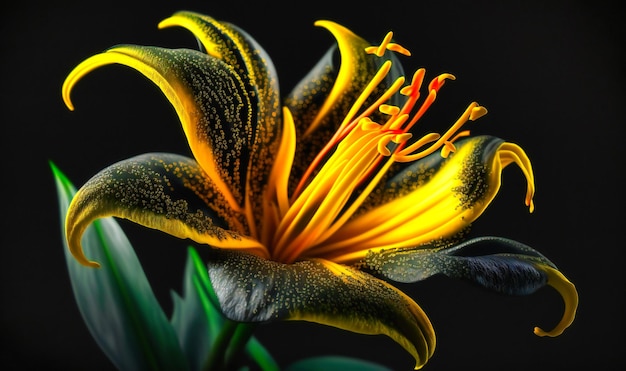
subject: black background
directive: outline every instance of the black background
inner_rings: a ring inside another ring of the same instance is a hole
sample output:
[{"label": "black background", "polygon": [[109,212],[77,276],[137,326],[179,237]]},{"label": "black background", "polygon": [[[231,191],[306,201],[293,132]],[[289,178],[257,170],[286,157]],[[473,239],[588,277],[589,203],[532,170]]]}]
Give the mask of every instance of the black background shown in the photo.
[{"label": "black background", "polygon": [[[523,145],[534,164],[537,189],[535,214],[529,214],[523,203],[525,188],[523,175],[513,167],[505,171],[501,194],[474,226],[474,235],[495,234],[525,242],[547,255],[577,286],[581,298],[576,322],[559,338],[539,338],[532,334],[533,325],[549,328],[561,318],[562,301],[550,287],[528,297],[501,297],[461,282],[438,278],[404,287],[428,313],[438,335],[438,347],[426,370],[449,370],[464,367],[486,370],[622,369],[626,364],[623,353],[625,326],[623,139],[625,89],[623,13],[616,2],[557,2],[532,0],[520,2],[416,1],[357,2],[323,1],[280,3],[222,1],[128,2],[45,2],[3,6],[1,28],[2,45],[2,250],[1,359],[2,369],[105,370],[114,369],[89,335],[74,302],[63,257],[56,194],[48,160],[54,161],[78,186],[110,163],[152,150],[189,154],[176,114],[157,88],[129,68],[110,66],[91,73],[73,90],[75,113],[64,108],[59,89],[68,71],[85,58],[120,42],[173,47],[196,47],[191,34],[181,29],[157,30],[157,23],[179,9],[195,10],[238,25],[255,37],[273,58],[284,94],[313,66],[334,40],[326,30],[312,26],[316,19],[330,19],[343,24],[367,39],[378,41],[391,29],[399,42],[414,53],[404,66],[409,71],[425,66],[430,77],[443,72],[455,73],[457,80],[444,87],[432,111],[423,121],[426,130],[452,122],[472,99],[489,108],[489,114],[471,126],[475,133],[489,133]],[[258,336],[282,365],[306,356],[327,353],[361,356],[401,369],[412,369],[412,359],[388,338],[357,335],[308,323],[283,323],[259,327]],[[164,307],[170,312],[169,289],[179,290],[187,242],[122,222]]]}]

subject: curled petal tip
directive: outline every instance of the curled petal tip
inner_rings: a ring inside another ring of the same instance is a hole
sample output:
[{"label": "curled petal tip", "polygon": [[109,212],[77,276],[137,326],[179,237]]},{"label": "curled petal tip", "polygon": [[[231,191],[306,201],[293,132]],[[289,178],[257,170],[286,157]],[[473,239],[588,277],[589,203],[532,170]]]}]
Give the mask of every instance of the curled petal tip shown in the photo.
[{"label": "curled petal tip", "polygon": [[91,268],[100,268],[101,266],[98,262],[92,261],[87,261],[84,265]]},{"label": "curled petal tip", "polygon": [[544,266],[543,269],[548,276],[548,284],[557,290],[564,300],[565,307],[563,315],[560,321],[552,330],[546,331],[538,327],[534,327],[534,333],[539,336],[543,337],[545,336],[556,337],[563,333],[563,331],[571,325],[574,320],[578,304],[578,294],[574,284],[569,281],[561,272],[556,269],[550,267]]},{"label": "curled petal tip", "polygon": [[169,27],[175,26],[178,24],[174,21],[176,20],[176,16],[172,16],[162,20],[157,24],[157,28],[160,29],[168,28]]},{"label": "curled petal tip", "polygon": [[[84,266],[91,268],[100,268],[101,265],[98,262],[87,259],[85,255],[81,244],[76,242],[76,236],[71,236],[73,237],[68,238],[68,243],[69,249],[72,255],[77,262]],[[82,237],[82,231],[79,235]]]},{"label": "curled petal tip", "polygon": [[166,19],[165,19],[158,23],[157,26],[158,29],[162,29],[166,28],[170,26],[169,19],[170,18]]},{"label": "curled petal tip", "polygon": [[532,213],[534,212],[535,208],[534,202],[531,198],[531,200],[527,201],[527,203],[526,203],[529,208],[529,212]]},{"label": "curled petal tip", "polygon": [[63,85],[62,90],[62,99],[66,106],[70,111],[74,111],[74,107],[70,97],[70,94],[72,86],[72,82],[70,82],[66,81]]}]

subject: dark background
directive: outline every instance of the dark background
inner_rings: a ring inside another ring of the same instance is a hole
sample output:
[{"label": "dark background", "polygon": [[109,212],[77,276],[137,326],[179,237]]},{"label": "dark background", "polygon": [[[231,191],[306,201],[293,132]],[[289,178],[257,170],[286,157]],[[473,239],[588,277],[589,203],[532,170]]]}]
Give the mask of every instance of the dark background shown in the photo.
[{"label": "dark background", "polygon": [[[175,113],[157,88],[135,72],[119,66],[104,67],[85,77],[72,92],[76,112],[66,110],[59,91],[66,74],[83,59],[118,43],[195,47],[195,40],[183,29],[156,30],[157,23],[179,9],[195,10],[238,25],[255,37],[274,59],[284,94],[303,76],[334,41],[326,30],[312,26],[315,20],[325,18],[340,22],[360,35],[377,42],[391,29],[399,42],[414,53],[405,65],[407,72],[426,66],[429,78],[446,71],[456,74],[457,80],[446,85],[432,111],[422,122],[422,126],[451,124],[472,99],[489,108],[489,114],[470,127],[476,133],[489,133],[523,145],[534,165],[537,189],[535,214],[529,214],[523,203],[525,188],[523,175],[513,167],[505,171],[501,194],[474,226],[475,235],[495,234],[525,242],[547,255],[577,286],[581,298],[576,322],[559,338],[538,338],[531,332],[534,325],[551,328],[562,315],[562,301],[550,287],[526,297],[502,297],[460,282],[436,278],[406,288],[431,318],[438,336],[438,347],[426,370],[449,370],[465,366],[485,370],[622,369],[626,364],[623,352],[625,325],[623,140],[624,134],[624,13],[614,1],[543,1],[503,2],[429,1],[347,2],[358,6],[339,6],[340,1],[290,2],[287,6],[269,2],[198,1],[126,2],[45,2],[3,6],[1,23],[2,51],[2,238],[0,359],[3,369],[108,370],[113,368],[89,335],[74,302],[63,256],[55,187],[47,160],[53,160],[78,186],[108,164],[148,151],[189,152]],[[282,365],[306,356],[327,353],[361,356],[401,369],[412,369],[412,359],[388,338],[363,336],[305,323],[282,323],[260,327],[258,336]],[[179,291],[187,242],[122,222],[164,307],[170,312],[169,289]]]}]

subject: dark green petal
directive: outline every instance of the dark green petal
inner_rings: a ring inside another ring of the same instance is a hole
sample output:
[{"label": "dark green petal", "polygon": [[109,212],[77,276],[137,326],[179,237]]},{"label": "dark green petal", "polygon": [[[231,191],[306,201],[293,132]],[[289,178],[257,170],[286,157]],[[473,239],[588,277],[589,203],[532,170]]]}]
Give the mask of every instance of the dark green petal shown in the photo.
[{"label": "dark green petal", "polygon": [[[388,75],[366,102],[365,108],[399,77],[405,75],[397,56],[388,50],[382,58],[364,52],[371,44],[342,26],[335,25],[329,29],[337,40],[337,46],[331,47],[318,63],[309,73],[290,93],[285,100],[285,104],[291,111],[295,120],[298,154],[294,163],[294,176],[299,179],[313,159],[328,142],[344,119],[355,101],[385,61],[390,59],[393,64]],[[396,100],[404,97],[396,94],[388,104],[401,104]],[[376,113],[372,116],[374,120],[380,116]]]},{"label": "dark green petal", "polygon": [[506,294],[529,294],[546,284],[547,279],[546,275],[534,268],[534,264],[542,264],[554,267],[553,263],[535,250],[525,245],[515,241],[496,237],[479,237],[449,248],[442,248],[423,246],[412,249],[402,249],[383,251],[379,253],[371,253],[366,259],[367,265],[376,272],[391,280],[407,283],[420,281],[437,274],[444,274],[450,277],[470,280],[487,288]]},{"label": "dark green petal", "polygon": [[81,249],[81,236],[88,225],[96,219],[111,216],[125,218],[142,225],[160,230],[180,238],[189,238],[195,241],[216,246],[236,248],[259,248],[262,256],[264,250],[257,241],[245,237],[245,232],[238,217],[230,208],[222,195],[194,160],[175,154],[155,153],[142,155],[119,162],[103,170],[87,182],[78,192],[71,203],[66,220],[67,235],[70,249],[79,262],[89,265],[98,265],[87,260]]},{"label": "dark green petal", "polygon": [[561,321],[554,330],[548,332],[538,329],[534,331],[541,335],[556,336],[572,323],[578,303],[578,297],[574,285],[561,274],[553,263],[534,249],[516,241],[498,237],[482,237],[473,239],[452,247],[442,248],[423,246],[411,249],[398,249],[369,254],[365,260],[366,269],[391,280],[405,283],[420,281],[437,274],[442,274],[452,278],[463,279],[503,294],[514,295],[525,295],[530,294],[547,285],[553,286],[562,296],[565,302],[565,313]]},{"label": "dark green petal", "polygon": [[[187,11],[181,11],[164,20],[159,24],[160,28],[175,26],[180,26],[184,27],[193,33],[208,54],[221,60],[230,66],[241,78],[252,101],[255,105],[251,122],[253,130],[249,146],[250,157],[247,190],[253,212],[262,209],[262,199],[274,159],[278,149],[281,130],[281,120],[282,110],[280,106],[278,80],[271,58],[259,44],[248,34],[234,25],[216,20],[209,16]],[[259,212],[256,216],[257,225],[261,224],[262,216]]]},{"label": "dark green petal", "polygon": [[417,367],[421,367],[433,353],[435,344],[434,332],[429,320],[419,306],[410,298],[392,286],[358,270],[323,260],[304,261],[288,265],[265,260],[249,254],[219,249],[211,249],[208,261],[208,272],[223,313],[232,320],[247,322],[264,322],[278,320],[304,320],[333,326],[358,333],[387,335],[404,347],[416,360]]},{"label": "dark green petal", "polygon": [[257,116],[258,96],[251,95],[244,81],[232,67],[218,59],[196,51],[185,49],[169,49],[129,45],[120,45],[87,59],[77,66],[68,76],[63,87],[63,97],[68,106],[73,109],[69,96],[72,88],[79,79],[94,69],[107,64],[118,63],[134,68],[159,86],[177,112],[195,158],[234,209],[241,208],[245,203],[245,192],[251,149],[255,140]]}]

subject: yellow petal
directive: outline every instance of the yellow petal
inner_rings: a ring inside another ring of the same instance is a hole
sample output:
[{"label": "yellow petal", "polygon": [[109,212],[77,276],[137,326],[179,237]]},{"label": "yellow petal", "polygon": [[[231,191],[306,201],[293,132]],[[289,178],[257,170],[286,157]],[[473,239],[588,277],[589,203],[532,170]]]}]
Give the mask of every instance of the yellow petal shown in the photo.
[{"label": "yellow petal", "polygon": [[76,82],[91,71],[101,66],[116,63],[134,68],[155,83],[163,92],[177,112],[195,158],[230,204],[233,209],[241,208],[244,203],[245,185],[249,155],[248,150],[253,133],[251,122],[253,118],[252,103],[243,83],[237,74],[226,64],[216,59],[195,51],[182,49],[176,50],[128,45],[122,45],[91,57],[79,64],[67,77],[62,89],[63,97],[69,108],[73,109],[69,94]]},{"label": "yellow petal", "polygon": [[[281,111],[278,81],[271,58],[259,44],[248,34],[234,25],[218,21],[211,17],[190,11],[180,11],[159,23],[159,28],[178,26],[186,28],[198,39],[209,55],[219,59],[231,67],[242,80],[251,98],[253,116],[249,123],[251,130],[246,132],[251,138],[248,145],[248,174],[241,174],[246,182],[246,211],[251,219],[249,225],[258,225],[265,229],[270,228],[265,223],[265,217],[261,211],[264,207],[263,197],[267,191],[265,188],[268,183],[274,159],[278,151],[281,135]],[[232,161],[238,161],[235,156]]]},{"label": "yellow petal", "polygon": [[267,251],[259,242],[246,236],[243,224],[229,207],[224,198],[205,175],[195,161],[186,157],[170,154],[146,154],[114,164],[97,174],[78,190],[69,207],[66,219],[66,233],[70,250],[76,259],[84,265],[97,266],[96,262],[90,261],[84,256],[81,245],[81,238],[86,228],[96,219],[113,216],[127,219],[144,226],[162,231],[179,238],[189,238],[197,242],[225,248],[243,249],[262,256],[267,256]]},{"label": "yellow petal", "polygon": [[[373,249],[377,251],[388,248],[411,247],[450,237],[462,231],[478,218],[496,195],[501,183],[501,174],[504,167],[513,161],[509,161],[511,146],[498,138],[488,137],[473,137],[456,143],[457,151],[444,160],[438,153],[415,163],[413,167],[408,169],[395,180],[389,183],[386,190],[389,194],[386,202],[347,223],[322,245],[315,248],[317,254],[342,262],[355,261],[363,258],[368,250]],[[532,171],[529,167],[522,167],[530,185],[526,199],[528,206],[532,205],[532,198],[534,190]],[[515,154],[521,159],[516,163],[530,164],[524,152],[518,146]]]}]

